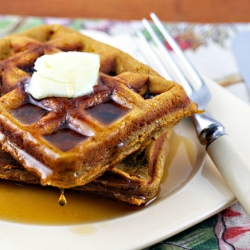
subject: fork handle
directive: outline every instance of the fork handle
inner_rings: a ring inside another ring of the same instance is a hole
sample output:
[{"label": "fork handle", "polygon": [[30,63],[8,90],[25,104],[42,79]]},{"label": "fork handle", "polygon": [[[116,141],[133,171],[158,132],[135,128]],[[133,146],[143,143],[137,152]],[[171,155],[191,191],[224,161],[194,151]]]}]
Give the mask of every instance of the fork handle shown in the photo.
[{"label": "fork handle", "polygon": [[250,163],[233,141],[231,137],[227,135],[223,135],[215,140],[207,147],[207,151],[210,157],[215,164],[219,171],[222,175],[230,188],[249,216],[250,216]]}]

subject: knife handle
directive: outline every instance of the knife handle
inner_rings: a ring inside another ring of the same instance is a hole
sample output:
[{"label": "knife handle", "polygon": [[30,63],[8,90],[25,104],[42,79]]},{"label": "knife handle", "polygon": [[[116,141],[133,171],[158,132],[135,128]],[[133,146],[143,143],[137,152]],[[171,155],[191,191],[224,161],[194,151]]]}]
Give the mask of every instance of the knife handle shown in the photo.
[{"label": "knife handle", "polygon": [[211,143],[207,148],[207,152],[217,168],[224,178],[230,188],[238,200],[244,208],[247,214],[250,216],[250,163],[233,141],[231,137],[227,135],[223,135],[218,138]]}]

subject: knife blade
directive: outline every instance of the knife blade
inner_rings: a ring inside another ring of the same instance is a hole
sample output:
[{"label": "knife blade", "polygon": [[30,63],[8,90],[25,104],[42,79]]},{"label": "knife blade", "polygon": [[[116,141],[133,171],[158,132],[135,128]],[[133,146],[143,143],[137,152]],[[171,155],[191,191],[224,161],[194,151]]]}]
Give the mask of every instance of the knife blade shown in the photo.
[{"label": "knife blade", "polygon": [[233,46],[234,54],[235,58],[239,68],[240,73],[246,85],[249,96],[250,96],[250,32],[243,32],[236,35]]}]

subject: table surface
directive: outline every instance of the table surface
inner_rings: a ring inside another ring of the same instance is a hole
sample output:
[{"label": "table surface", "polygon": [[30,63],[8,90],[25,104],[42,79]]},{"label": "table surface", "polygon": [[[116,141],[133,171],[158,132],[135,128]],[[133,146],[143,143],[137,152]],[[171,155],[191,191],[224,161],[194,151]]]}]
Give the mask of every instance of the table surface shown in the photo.
[{"label": "table surface", "polygon": [[43,0],[22,0],[12,0],[10,5],[10,0],[1,0],[0,14],[10,14],[36,16],[70,17],[93,18],[100,18],[132,20],[133,19],[137,20],[147,16],[151,12],[155,12],[162,20],[169,21],[207,22],[246,22],[250,21],[250,5],[248,0],[226,0],[206,0],[202,1],[198,0],[135,0],[131,1],[121,0],[95,0],[93,5],[93,0],[74,0],[72,4],[65,0],[55,0],[51,1]]}]

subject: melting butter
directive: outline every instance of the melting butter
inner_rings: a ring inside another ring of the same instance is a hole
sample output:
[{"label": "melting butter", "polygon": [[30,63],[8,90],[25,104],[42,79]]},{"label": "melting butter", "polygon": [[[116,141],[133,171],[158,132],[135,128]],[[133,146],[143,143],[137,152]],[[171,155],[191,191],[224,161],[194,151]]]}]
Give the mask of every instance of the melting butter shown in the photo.
[{"label": "melting butter", "polygon": [[38,58],[35,63],[35,70],[29,83],[26,90],[30,94],[36,99],[41,99],[47,97],[64,97],[71,98],[85,95],[89,94],[93,92],[93,88],[98,82],[98,77],[100,65],[100,59],[99,55],[91,53],[83,52],[74,52],[61,52],[51,55],[44,55]]}]

